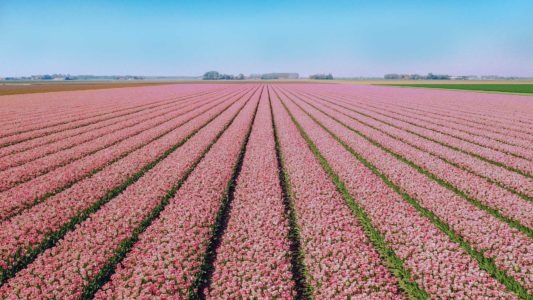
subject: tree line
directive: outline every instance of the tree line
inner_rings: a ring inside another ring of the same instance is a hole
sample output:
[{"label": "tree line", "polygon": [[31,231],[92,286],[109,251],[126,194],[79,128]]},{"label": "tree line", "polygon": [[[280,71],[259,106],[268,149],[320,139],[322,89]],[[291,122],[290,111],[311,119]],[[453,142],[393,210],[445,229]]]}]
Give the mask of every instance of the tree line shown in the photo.
[{"label": "tree line", "polygon": [[[298,79],[300,74],[296,73],[275,73],[255,74],[245,77],[242,73],[237,75],[219,73],[218,71],[209,71],[204,73],[202,77],[203,80],[230,80],[259,79],[264,80],[287,79]],[[330,73],[328,74],[318,74],[310,75],[309,78],[315,80],[332,80],[334,76]]]}]

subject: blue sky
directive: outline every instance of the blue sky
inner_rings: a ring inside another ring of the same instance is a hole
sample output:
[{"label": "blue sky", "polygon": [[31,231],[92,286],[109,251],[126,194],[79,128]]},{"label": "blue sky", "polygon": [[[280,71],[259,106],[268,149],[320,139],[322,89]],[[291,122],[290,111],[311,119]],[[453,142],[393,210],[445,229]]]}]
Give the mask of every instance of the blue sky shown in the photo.
[{"label": "blue sky", "polygon": [[30,1],[0,0],[0,76],[16,76],[48,73],[162,75],[199,75],[208,70],[243,74],[282,71],[293,71],[304,75],[329,71],[338,76],[381,76],[388,72],[468,74],[487,74],[533,76],[533,1],[259,1]]}]

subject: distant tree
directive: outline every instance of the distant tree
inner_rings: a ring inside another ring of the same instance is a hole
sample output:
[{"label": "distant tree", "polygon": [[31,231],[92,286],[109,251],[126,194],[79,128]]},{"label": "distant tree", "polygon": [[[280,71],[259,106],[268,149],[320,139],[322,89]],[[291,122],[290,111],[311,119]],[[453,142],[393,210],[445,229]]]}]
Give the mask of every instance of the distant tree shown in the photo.
[{"label": "distant tree", "polygon": [[233,80],[234,78],[234,76],[229,74],[219,74],[219,75],[218,79],[223,80]]},{"label": "distant tree", "polygon": [[206,72],[203,76],[203,80],[216,80],[220,79],[220,74],[216,71],[208,71],[210,72]]},{"label": "distant tree", "polygon": [[448,75],[437,75],[430,73],[429,72],[426,78],[430,80],[449,80],[450,78],[450,76]]},{"label": "distant tree", "polygon": [[210,71],[208,72],[207,72],[202,76],[203,80],[244,80],[245,78],[246,77],[242,74],[237,75],[237,76],[230,74],[226,74],[220,73],[216,71]]}]

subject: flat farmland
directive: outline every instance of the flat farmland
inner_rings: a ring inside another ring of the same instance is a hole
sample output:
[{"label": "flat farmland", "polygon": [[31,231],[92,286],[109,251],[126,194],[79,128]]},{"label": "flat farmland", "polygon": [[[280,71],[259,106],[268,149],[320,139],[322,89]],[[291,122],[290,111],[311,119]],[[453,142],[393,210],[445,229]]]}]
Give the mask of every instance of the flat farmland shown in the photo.
[{"label": "flat farmland", "polygon": [[68,91],[0,96],[0,299],[441,299],[532,299],[533,291],[533,96],[526,96],[369,85],[255,82],[251,83],[189,83]]},{"label": "flat farmland", "polygon": [[525,94],[533,94],[533,83],[523,83],[525,84],[517,83],[484,83],[476,84],[464,83],[460,84],[452,83],[453,84],[445,83],[431,83],[425,84],[409,83],[407,84],[391,84],[397,86],[415,87],[424,88],[436,88],[443,89],[464,90],[475,91],[496,92],[508,93]]}]

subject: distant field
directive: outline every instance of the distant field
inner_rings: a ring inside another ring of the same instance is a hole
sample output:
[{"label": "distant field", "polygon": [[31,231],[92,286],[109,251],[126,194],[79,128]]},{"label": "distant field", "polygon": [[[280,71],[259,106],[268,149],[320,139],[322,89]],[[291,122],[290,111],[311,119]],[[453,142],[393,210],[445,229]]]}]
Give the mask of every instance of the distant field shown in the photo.
[{"label": "distant field", "polygon": [[[388,85],[411,85],[420,84],[443,85],[467,85],[474,84],[478,85],[503,84],[533,84],[533,80],[529,80],[525,79],[521,80],[392,80],[378,79],[344,80],[338,79],[340,80],[330,80],[327,82],[338,83],[363,84]],[[324,82],[327,80],[323,80],[320,82]],[[314,81],[316,82],[320,80]]]},{"label": "distant field", "polygon": [[141,81],[78,81],[74,82],[56,81],[42,81],[0,82],[0,96],[8,95],[68,91],[136,87],[153,85],[174,84],[191,84],[214,83],[223,84],[262,83],[291,84],[291,83],[342,84],[396,86],[429,88],[452,89],[463,90],[529,94],[533,94],[533,81],[524,80],[518,81],[436,81],[420,80],[405,80],[400,81],[396,80],[314,80],[300,79],[298,80],[255,80],[233,81],[218,80],[214,81],[192,80],[163,80]]},{"label": "distant field", "polygon": [[428,88],[449,89],[462,90],[485,91],[495,92],[516,93],[533,94],[533,84],[489,84],[491,83],[483,84],[450,84],[433,83],[429,84],[388,84],[386,85],[415,87]]}]

